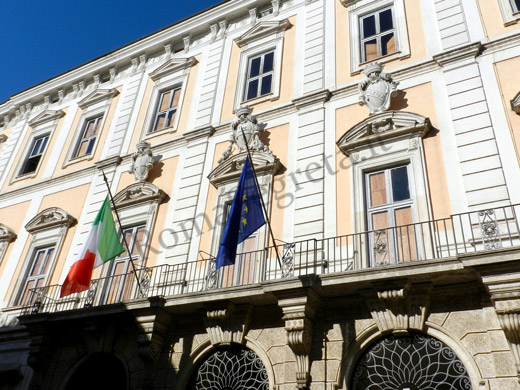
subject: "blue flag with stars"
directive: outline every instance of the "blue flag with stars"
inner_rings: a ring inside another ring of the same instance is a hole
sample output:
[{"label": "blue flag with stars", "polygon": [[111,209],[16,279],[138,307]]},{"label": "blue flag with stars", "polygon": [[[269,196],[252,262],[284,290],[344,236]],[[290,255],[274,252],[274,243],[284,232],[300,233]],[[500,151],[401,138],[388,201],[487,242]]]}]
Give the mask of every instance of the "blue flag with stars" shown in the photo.
[{"label": "blue flag with stars", "polygon": [[216,260],[216,268],[234,264],[237,250],[237,246],[258,229],[266,223],[263,213],[260,199],[253,171],[248,157],[247,157],[238,183],[238,187],[231,205]]}]

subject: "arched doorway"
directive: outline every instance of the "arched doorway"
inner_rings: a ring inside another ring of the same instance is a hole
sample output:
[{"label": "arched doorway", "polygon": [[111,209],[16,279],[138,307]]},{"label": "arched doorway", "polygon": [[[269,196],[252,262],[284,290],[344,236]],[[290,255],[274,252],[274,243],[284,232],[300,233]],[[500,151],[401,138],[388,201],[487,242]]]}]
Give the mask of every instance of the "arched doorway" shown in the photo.
[{"label": "arched doorway", "polygon": [[452,350],[442,342],[430,336],[418,333],[400,336],[392,335],[381,338],[367,348],[357,362],[352,375],[350,389],[356,390],[471,390],[472,386],[465,367]]},{"label": "arched doorway", "polygon": [[221,347],[215,350],[210,354],[199,364],[192,377],[190,389],[195,390],[269,390],[269,383],[267,373],[264,365],[260,358],[252,351],[242,346],[231,346],[229,347]]},{"label": "arched doorway", "polygon": [[94,389],[99,390],[127,390],[127,376],[125,368],[122,362],[113,355],[105,353],[98,353],[90,356],[79,365],[67,383],[66,390],[90,390]]}]

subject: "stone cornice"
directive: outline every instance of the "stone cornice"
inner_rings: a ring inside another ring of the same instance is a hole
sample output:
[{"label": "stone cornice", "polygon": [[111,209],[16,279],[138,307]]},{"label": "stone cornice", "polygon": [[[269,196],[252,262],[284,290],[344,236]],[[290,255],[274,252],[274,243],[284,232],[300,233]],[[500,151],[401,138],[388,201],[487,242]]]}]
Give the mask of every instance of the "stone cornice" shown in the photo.
[{"label": "stone cornice", "polygon": [[180,71],[185,71],[195,65],[198,61],[193,57],[187,58],[172,58],[158,68],[149,75],[155,81],[167,75]]},{"label": "stone cornice", "polygon": [[483,46],[480,42],[476,42],[460,47],[455,48],[433,56],[433,60],[439,64],[442,67],[458,62],[469,59],[474,59],[481,53]]},{"label": "stone cornice", "polygon": [[329,100],[331,96],[331,91],[327,89],[326,89],[310,93],[297,98],[293,99],[293,103],[298,110],[301,110],[308,107],[319,104],[323,104]]},{"label": "stone cornice", "polygon": [[25,229],[30,233],[51,228],[64,226],[68,228],[76,224],[77,220],[62,209],[55,207],[43,210],[34,217],[25,225]]},{"label": "stone cornice", "polygon": [[61,118],[66,114],[63,110],[46,110],[38,115],[28,122],[29,126],[31,127],[35,127],[45,123],[60,119]]},{"label": "stone cornice", "polygon": [[110,99],[116,96],[119,92],[114,88],[110,89],[98,89],[94,91],[87,96],[85,98],[78,102],[78,106],[83,109],[89,106],[97,103],[102,101],[106,99]]},{"label": "stone cornice", "polygon": [[213,126],[209,125],[201,127],[185,132],[183,135],[186,141],[190,142],[203,138],[208,138],[215,133],[215,129]]},{"label": "stone cornice", "polygon": [[254,25],[254,26],[239,37],[235,39],[235,43],[241,48],[249,43],[266,36],[279,33],[284,31],[288,29],[292,26],[287,19],[279,21],[259,22]]}]

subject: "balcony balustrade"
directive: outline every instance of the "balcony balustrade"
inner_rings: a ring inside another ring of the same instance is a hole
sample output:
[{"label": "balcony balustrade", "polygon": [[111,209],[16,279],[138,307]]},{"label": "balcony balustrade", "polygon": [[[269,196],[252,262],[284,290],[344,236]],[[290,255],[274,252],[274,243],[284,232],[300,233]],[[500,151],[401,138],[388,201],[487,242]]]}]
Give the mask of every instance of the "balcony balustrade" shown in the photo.
[{"label": "balcony balustrade", "polygon": [[135,272],[105,277],[92,280],[89,290],[59,299],[60,284],[33,289],[22,310],[23,315],[64,311],[111,304],[156,296],[172,296],[244,286],[302,276],[345,273],[378,267],[399,266],[416,262],[447,259],[477,253],[520,247],[520,235],[519,220],[520,204],[454,215],[449,218],[441,219],[323,239],[312,239],[289,243],[283,243],[260,250],[237,254],[235,265],[216,269],[215,258],[201,258],[181,264],[168,264],[139,269]]}]

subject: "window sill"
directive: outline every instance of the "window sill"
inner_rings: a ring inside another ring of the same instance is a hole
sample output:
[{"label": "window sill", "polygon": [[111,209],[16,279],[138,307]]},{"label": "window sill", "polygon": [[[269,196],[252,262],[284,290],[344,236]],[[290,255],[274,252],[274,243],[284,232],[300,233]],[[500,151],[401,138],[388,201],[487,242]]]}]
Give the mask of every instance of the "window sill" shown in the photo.
[{"label": "window sill", "polygon": [[83,156],[81,157],[77,157],[70,159],[63,164],[63,168],[65,168],[68,166],[84,161],[88,161],[93,159],[94,157],[94,155],[92,154],[90,155]]},{"label": "window sill", "polygon": [[[239,106],[248,105],[255,105],[265,101],[274,101],[279,99],[279,95],[275,95],[275,94],[271,92],[271,93],[257,97],[247,100],[242,101]],[[235,108],[232,113],[236,113],[234,112],[240,107],[235,107]]]},{"label": "window sill", "polygon": [[410,57],[410,54],[404,54],[400,51],[395,51],[397,52],[380,57],[378,57],[372,60],[359,63],[357,67],[354,71],[351,72],[351,76],[357,75],[360,74],[367,65],[377,62],[383,64],[396,60],[403,60]]},{"label": "window sill", "polygon": [[35,171],[30,173],[18,175],[11,180],[9,184],[13,184],[13,183],[21,181],[27,179],[35,178],[37,176],[38,170]]},{"label": "window sill", "polygon": [[144,138],[144,140],[150,139],[161,135],[167,134],[171,134],[176,132],[178,130],[174,127],[169,127],[171,128],[167,128],[160,130],[156,131],[147,133]]}]

